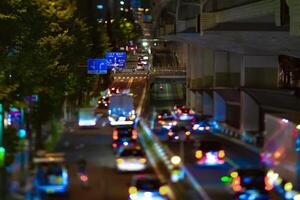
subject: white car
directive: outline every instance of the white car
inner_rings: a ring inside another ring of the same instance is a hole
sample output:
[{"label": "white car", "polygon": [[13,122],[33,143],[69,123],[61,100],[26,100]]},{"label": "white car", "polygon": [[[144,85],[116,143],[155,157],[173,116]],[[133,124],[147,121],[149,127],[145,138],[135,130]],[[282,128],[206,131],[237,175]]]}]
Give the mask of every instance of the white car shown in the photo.
[{"label": "white car", "polygon": [[142,171],[147,169],[147,159],[145,154],[141,149],[141,147],[131,147],[122,149],[120,151],[119,150],[116,156],[116,164],[117,170],[122,171]]},{"label": "white car", "polygon": [[151,175],[137,175],[132,178],[131,184],[129,188],[129,200],[167,200],[168,187],[167,186],[162,184],[159,179]]}]

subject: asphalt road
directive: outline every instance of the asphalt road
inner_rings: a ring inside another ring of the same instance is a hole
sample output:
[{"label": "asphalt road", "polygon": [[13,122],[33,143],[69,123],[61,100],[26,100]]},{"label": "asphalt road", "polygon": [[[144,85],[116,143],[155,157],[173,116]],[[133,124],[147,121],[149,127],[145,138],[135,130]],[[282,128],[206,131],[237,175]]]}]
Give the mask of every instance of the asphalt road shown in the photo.
[{"label": "asphalt road", "polygon": [[[255,167],[259,166],[260,158],[258,154],[250,151],[242,146],[225,139],[215,134],[198,134],[193,136],[195,140],[211,139],[220,141],[226,153],[226,161],[224,165],[218,166],[200,166],[195,163],[193,142],[185,142],[181,144],[178,142],[170,142],[166,141],[167,137],[165,132],[157,129],[157,125],[154,120],[154,116],[149,117],[150,123],[154,129],[156,134],[162,141],[173,153],[182,157],[187,168],[200,184],[211,200],[227,200],[233,199],[233,195],[230,191],[229,187],[221,182],[220,179],[223,175],[228,175],[228,173],[231,169],[239,167]],[[156,111],[161,109],[170,108],[177,104],[182,104],[183,102],[173,102],[174,94],[179,93],[175,86],[166,85],[162,91],[158,87],[154,87],[154,91],[152,93],[151,110]]]},{"label": "asphalt road", "polygon": [[[113,128],[109,126],[108,121],[104,119],[97,124],[98,128],[94,129],[77,129],[73,132],[63,134],[56,147],[56,151],[65,153],[70,175],[70,191],[69,200],[80,200],[84,199],[89,200],[117,200],[128,199],[128,188],[131,178],[135,174],[131,173],[120,173],[116,171],[114,156],[111,146],[112,142],[112,136],[111,136]],[[130,92],[134,94],[134,103],[136,107],[142,95],[142,92],[146,82],[146,76],[138,76],[128,77],[124,76],[124,79],[115,79],[112,86],[122,89],[130,89]],[[89,187],[87,188],[80,186],[77,174],[77,166],[76,162],[81,158],[84,158],[87,162],[87,171],[89,178]]]}]

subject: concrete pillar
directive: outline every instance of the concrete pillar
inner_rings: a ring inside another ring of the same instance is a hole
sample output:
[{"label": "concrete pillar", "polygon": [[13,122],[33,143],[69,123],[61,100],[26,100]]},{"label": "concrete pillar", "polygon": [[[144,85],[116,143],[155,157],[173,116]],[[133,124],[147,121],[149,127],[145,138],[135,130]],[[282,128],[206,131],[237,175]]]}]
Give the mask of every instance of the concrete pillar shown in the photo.
[{"label": "concrete pillar", "polygon": [[206,92],[203,92],[203,114],[206,115],[213,115],[213,100],[211,95]]},{"label": "concrete pillar", "polygon": [[218,121],[225,122],[226,120],[226,103],[222,96],[218,94],[218,93],[214,91],[213,96],[213,111],[214,119]]},{"label": "concrete pillar", "polygon": [[203,79],[202,83],[203,87],[213,87],[213,83],[214,61],[214,51],[211,49],[205,49],[202,54],[203,62],[202,60],[203,74]]},{"label": "concrete pillar", "polygon": [[287,3],[289,7],[290,23],[290,34],[293,36],[300,36],[300,11],[299,13],[300,5],[300,1],[298,0],[286,0]]},{"label": "concrete pillar", "polygon": [[258,103],[252,98],[254,97],[249,96],[246,92],[242,91],[241,94],[241,119],[240,124],[241,130],[248,132],[255,131],[259,131],[260,110]]},{"label": "concrete pillar", "polygon": [[278,72],[278,56],[244,56],[243,58],[243,62],[241,74],[241,86],[247,87],[258,88],[276,88],[277,86]]},{"label": "concrete pillar", "polygon": [[229,81],[229,86],[232,87],[239,87],[240,85],[240,78],[241,70],[243,63],[243,56],[240,54],[230,52],[229,55],[229,61],[228,59],[229,65],[228,63],[229,71],[228,77]]},{"label": "concrete pillar", "polygon": [[217,87],[228,86],[228,65],[228,52],[224,51],[216,51],[214,54],[214,78],[213,83],[214,87]]},{"label": "concrete pillar", "polygon": [[203,102],[202,93],[198,91],[196,91],[195,97],[196,99],[195,106],[194,110],[197,112],[202,113],[203,111]]}]

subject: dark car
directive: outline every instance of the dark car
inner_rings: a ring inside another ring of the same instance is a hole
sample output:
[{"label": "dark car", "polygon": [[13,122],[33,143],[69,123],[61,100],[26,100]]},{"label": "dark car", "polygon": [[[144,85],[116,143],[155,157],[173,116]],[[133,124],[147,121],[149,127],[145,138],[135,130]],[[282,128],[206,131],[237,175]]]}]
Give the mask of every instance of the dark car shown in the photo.
[{"label": "dark car", "polygon": [[269,190],[267,186],[267,179],[266,172],[264,169],[256,168],[242,168],[234,170],[230,173],[231,180],[232,179],[231,183],[231,187],[235,195],[235,200],[246,199],[263,200],[267,200],[270,198],[268,189]]},{"label": "dark car", "polygon": [[168,133],[168,140],[171,141],[172,141],[189,140],[191,136],[191,132],[184,126],[180,126],[176,125],[176,126],[171,127],[168,132],[167,135]]},{"label": "dark car", "polygon": [[184,107],[180,108],[177,108],[177,110],[175,110],[175,113],[179,120],[193,120],[195,119],[194,115],[195,113],[192,109]]},{"label": "dark car", "polygon": [[225,160],[225,151],[223,148],[221,143],[217,141],[213,140],[203,140],[199,142],[201,143],[196,143],[195,147],[195,151],[194,153],[197,164],[206,165],[217,165],[224,164]]},{"label": "dark car", "polygon": [[131,126],[122,126],[115,128],[113,131],[113,141],[118,140],[120,138],[130,138],[134,140],[135,140],[139,137],[138,136],[136,129],[135,129]]},{"label": "dark car", "polygon": [[197,116],[195,119],[196,122],[194,122],[192,128],[193,132],[198,133],[212,133],[215,129],[217,125],[215,121],[213,120],[211,116],[207,116],[203,115],[201,116]]}]

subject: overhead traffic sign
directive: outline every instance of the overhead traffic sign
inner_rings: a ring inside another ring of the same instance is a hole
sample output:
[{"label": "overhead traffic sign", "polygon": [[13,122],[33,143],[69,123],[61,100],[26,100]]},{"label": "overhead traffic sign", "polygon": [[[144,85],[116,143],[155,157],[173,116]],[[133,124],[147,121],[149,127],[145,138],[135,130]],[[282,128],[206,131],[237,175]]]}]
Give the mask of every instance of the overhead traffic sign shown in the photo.
[{"label": "overhead traffic sign", "polygon": [[126,64],[126,52],[106,52],[106,58],[109,68],[125,68]]},{"label": "overhead traffic sign", "polygon": [[87,70],[88,74],[107,74],[108,65],[107,64],[107,60],[105,59],[88,59],[87,64]]}]

